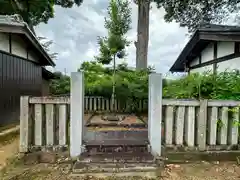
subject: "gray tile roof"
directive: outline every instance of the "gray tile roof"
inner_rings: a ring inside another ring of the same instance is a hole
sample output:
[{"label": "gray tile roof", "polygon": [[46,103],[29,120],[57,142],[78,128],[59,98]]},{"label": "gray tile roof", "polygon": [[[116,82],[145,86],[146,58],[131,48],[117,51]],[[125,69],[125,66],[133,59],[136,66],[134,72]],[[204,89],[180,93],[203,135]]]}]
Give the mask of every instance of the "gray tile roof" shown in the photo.
[{"label": "gray tile roof", "polygon": [[226,25],[210,24],[203,24],[199,26],[198,30],[203,31],[205,30],[210,31],[240,31],[240,26],[232,26]]},{"label": "gray tile roof", "polygon": [[23,20],[21,16],[16,14],[17,15],[0,15],[0,24],[3,25],[10,25],[23,26],[27,26],[27,25]]},{"label": "gray tile roof", "polygon": [[8,27],[15,28],[22,34],[23,32],[19,30],[19,28],[23,29],[25,35],[33,42],[34,42],[34,45],[38,50],[47,60],[50,64],[48,65],[51,65],[55,66],[55,64],[50,57],[41,44],[35,34],[36,33],[33,33],[26,22],[24,22],[24,21],[20,15],[16,14],[14,15],[0,15],[0,31],[1,29],[4,33],[4,27]]}]

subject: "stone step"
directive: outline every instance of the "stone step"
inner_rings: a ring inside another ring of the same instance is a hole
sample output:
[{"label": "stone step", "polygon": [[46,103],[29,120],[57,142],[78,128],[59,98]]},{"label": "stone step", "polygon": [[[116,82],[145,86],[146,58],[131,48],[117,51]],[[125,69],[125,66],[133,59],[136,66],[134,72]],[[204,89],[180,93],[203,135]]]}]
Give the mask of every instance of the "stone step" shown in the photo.
[{"label": "stone step", "polygon": [[122,176],[129,177],[133,176],[135,177],[137,176],[142,178],[145,177],[150,178],[154,178],[158,177],[160,171],[161,167],[154,163],[126,163],[108,163],[104,164],[100,163],[86,163],[76,162],[72,170],[72,172],[71,176],[84,177],[88,176],[93,177],[101,178],[112,177],[112,176],[117,177],[124,177]]},{"label": "stone step", "polygon": [[139,172],[134,171],[130,172],[116,172],[118,173],[107,172],[89,173],[78,173],[74,172],[70,174],[70,177],[76,178],[83,178],[92,179],[93,177],[99,179],[105,179],[111,177],[117,177],[121,178],[121,177],[125,179],[127,177],[137,177],[150,179],[154,179],[158,177],[159,177],[158,169],[157,171]]},{"label": "stone step", "polygon": [[127,145],[132,146],[136,146],[145,145],[149,144],[148,140],[140,140],[132,139],[128,138],[130,139],[111,139],[95,140],[85,140],[84,143],[85,144],[88,146],[125,146]]},{"label": "stone step", "polygon": [[115,163],[119,162],[124,163],[142,163],[140,162],[147,163],[147,162],[151,163],[155,161],[155,158],[149,153],[143,152],[145,153],[118,153],[120,152],[112,153],[107,153],[95,154],[91,154],[87,152],[85,152],[80,156],[78,160],[79,162],[83,162],[102,163]]},{"label": "stone step", "polygon": [[91,176],[101,178],[112,176],[122,177],[123,176],[140,176],[144,177],[153,178],[157,177],[157,175],[162,164],[160,161],[155,159],[151,154],[147,152],[133,153],[125,153],[121,152],[111,153],[92,154],[85,152],[80,156],[78,160],[73,167],[72,176],[77,176],[81,177],[86,176]]},{"label": "stone step", "polygon": [[136,131],[130,130],[132,131],[126,130],[118,130],[116,131],[89,131],[85,132],[84,138],[86,142],[91,141],[102,142],[108,140],[116,141],[120,140],[120,142],[123,141],[129,140],[133,140],[140,141],[138,140],[147,141],[148,139],[148,131]]},{"label": "stone step", "polygon": [[116,172],[132,172],[132,171],[136,172],[153,171],[157,170],[158,167],[157,164],[151,163],[153,164],[145,163],[88,163],[76,162],[73,168],[73,172],[78,173],[89,173],[106,172],[110,173],[109,172],[113,173]]},{"label": "stone step", "polygon": [[141,145],[86,145],[86,151],[92,154],[111,153],[121,152],[124,153],[135,153],[148,152],[148,145],[143,144]]}]

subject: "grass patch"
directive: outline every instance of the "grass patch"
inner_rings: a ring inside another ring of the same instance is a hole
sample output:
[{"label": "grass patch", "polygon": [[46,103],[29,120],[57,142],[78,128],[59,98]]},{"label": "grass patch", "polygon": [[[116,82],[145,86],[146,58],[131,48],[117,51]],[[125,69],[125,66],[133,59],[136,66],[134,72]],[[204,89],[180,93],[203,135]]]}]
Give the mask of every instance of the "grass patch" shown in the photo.
[{"label": "grass patch", "polygon": [[9,171],[15,170],[21,167],[23,167],[23,160],[22,156],[21,156],[17,154],[17,155],[12,156],[12,157],[7,159],[6,164],[1,170],[0,173],[0,177],[3,176],[7,175]]}]

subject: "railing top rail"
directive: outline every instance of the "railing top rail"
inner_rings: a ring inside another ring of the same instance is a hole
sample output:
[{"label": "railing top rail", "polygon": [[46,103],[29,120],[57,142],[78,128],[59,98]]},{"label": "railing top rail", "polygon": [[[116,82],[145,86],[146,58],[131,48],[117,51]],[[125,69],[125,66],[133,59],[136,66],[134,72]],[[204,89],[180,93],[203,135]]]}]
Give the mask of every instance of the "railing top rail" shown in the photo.
[{"label": "railing top rail", "polygon": [[[70,104],[70,97],[68,96],[47,96],[43,97],[30,97],[29,99],[29,103],[32,104]],[[167,106],[200,106],[200,102],[199,100],[191,99],[163,99],[162,101],[162,105]],[[230,107],[234,107],[239,106],[240,108],[240,101],[230,100],[208,100],[208,106],[213,107],[224,107],[222,106]],[[99,96],[85,96],[85,98],[92,99],[103,99],[110,100],[110,98],[106,98]]]},{"label": "railing top rail", "polygon": [[168,105],[171,106],[200,106],[200,102],[197,100],[185,99],[187,100],[183,99],[163,99],[162,103],[163,105],[168,106]]},{"label": "railing top rail", "polygon": [[48,97],[30,97],[29,102],[31,104],[70,104],[70,97],[52,97],[46,96]]},{"label": "railing top rail", "polygon": [[218,107],[222,107],[224,106],[229,107],[233,107],[240,106],[240,101],[230,100],[208,100],[208,106]]}]

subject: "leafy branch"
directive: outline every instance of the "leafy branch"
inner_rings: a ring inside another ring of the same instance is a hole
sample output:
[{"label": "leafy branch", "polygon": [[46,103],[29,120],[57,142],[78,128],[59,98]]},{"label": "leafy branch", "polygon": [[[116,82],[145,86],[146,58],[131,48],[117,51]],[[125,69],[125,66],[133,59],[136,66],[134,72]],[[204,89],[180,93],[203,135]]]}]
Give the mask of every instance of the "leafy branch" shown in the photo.
[{"label": "leafy branch", "polygon": [[110,64],[113,60],[113,67],[112,90],[112,101],[111,99],[112,104],[112,108],[115,112],[115,101],[116,91],[115,93],[116,87],[116,56],[120,59],[124,58],[126,55],[125,50],[126,46],[128,46],[130,42],[127,41],[126,34],[130,29],[131,21],[131,10],[129,6],[129,1],[127,0],[111,0],[108,9],[108,17],[105,17],[105,27],[108,31],[108,36],[104,37],[98,37],[98,41],[100,54],[96,58],[97,62],[104,64]]}]

